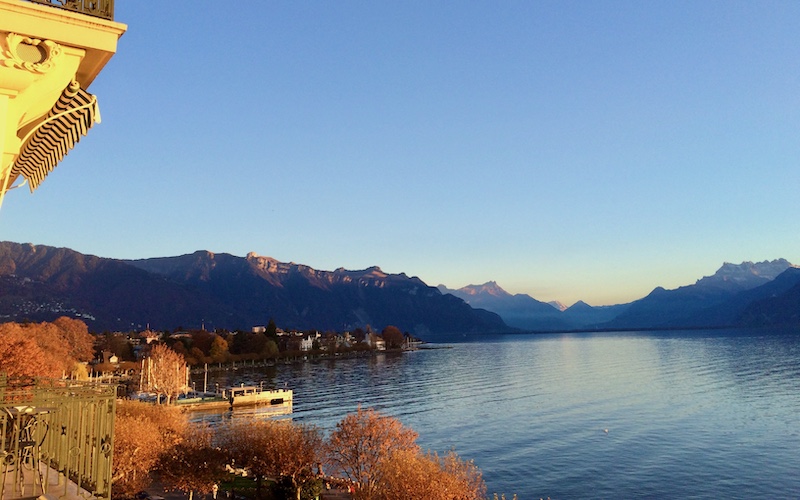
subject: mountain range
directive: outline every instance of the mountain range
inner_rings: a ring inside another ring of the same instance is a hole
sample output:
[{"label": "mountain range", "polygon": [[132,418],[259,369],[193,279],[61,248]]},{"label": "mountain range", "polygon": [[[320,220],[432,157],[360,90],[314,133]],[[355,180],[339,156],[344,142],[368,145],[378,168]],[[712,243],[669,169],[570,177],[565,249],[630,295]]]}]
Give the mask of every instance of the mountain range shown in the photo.
[{"label": "mountain range", "polygon": [[429,286],[417,277],[384,273],[378,266],[358,271],[344,270],[320,271],[301,264],[285,263],[251,253],[244,257],[201,251],[181,256],[134,260],[119,260],[86,255],[64,248],[0,241],[0,321],[51,320],[63,314],[84,319],[92,331],[141,329],[212,328],[245,329],[273,320],[283,328],[343,331],[370,325],[378,330],[390,324],[427,340],[437,340],[453,334],[611,329],[702,328],[733,326],[800,326],[800,269],[783,259],[754,263],[724,264],[715,274],[701,278],[696,283],[672,290],[659,287],[643,298],[627,304],[594,307],[580,301],[566,308],[562,304],[541,302],[526,294],[509,294],[494,281],[455,290]]},{"label": "mountain range", "polygon": [[724,263],[715,274],[701,278],[696,283],[671,290],[658,287],[645,297],[630,303],[608,306],[593,307],[580,301],[565,309],[558,304],[546,304],[524,294],[510,295],[493,282],[452,290],[440,284],[438,288],[444,293],[449,293],[461,298],[474,307],[480,307],[498,313],[510,326],[533,331],[616,329],[700,328],[736,326],[800,326],[800,269],[784,259],[754,263],[746,262],[739,264]]},{"label": "mountain range", "polygon": [[271,318],[282,328],[342,331],[370,325],[379,330],[389,324],[426,339],[453,333],[502,332],[510,330],[497,314],[470,307],[463,301],[427,285],[418,278],[399,274],[388,274],[375,267],[359,271],[319,271],[303,265],[281,262],[251,253],[245,258],[202,251],[182,256],[136,260],[117,260],[84,255],[69,249],[2,241],[0,245],[0,320],[50,320],[65,314],[84,319],[92,331],[141,329],[147,326],[154,329],[172,329],[178,327],[244,329],[266,324]]}]

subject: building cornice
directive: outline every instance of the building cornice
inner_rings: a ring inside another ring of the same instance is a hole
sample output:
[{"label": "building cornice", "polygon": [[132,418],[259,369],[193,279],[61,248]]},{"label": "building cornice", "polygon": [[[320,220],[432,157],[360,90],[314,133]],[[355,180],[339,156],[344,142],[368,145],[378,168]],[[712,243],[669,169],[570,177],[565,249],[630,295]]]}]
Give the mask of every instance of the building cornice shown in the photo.
[{"label": "building cornice", "polygon": [[21,0],[0,0],[0,31],[14,33],[37,39],[48,40],[67,46],[84,49],[86,53],[76,75],[76,79],[84,89],[88,87],[117,50],[117,42],[128,27],[124,24],[69,11],[58,9]]}]

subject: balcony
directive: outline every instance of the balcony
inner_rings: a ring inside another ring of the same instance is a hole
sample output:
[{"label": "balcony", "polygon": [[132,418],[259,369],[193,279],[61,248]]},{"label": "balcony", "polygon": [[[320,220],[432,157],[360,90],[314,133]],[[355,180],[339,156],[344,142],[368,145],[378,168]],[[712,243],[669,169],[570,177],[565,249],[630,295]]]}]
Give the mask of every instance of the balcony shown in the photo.
[{"label": "balcony", "polygon": [[26,0],[31,2],[84,14],[91,16],[113,21],[114,7],[114,0]]},{"label": "balcony", "polygon": [[0,500],[36,498],[43,495],[67,499],[92,497],[110,500],[113,446],[113,429],[116,406],[116,389],[113,385],[50,379],[24,380],[8,380],[0,373]]}]

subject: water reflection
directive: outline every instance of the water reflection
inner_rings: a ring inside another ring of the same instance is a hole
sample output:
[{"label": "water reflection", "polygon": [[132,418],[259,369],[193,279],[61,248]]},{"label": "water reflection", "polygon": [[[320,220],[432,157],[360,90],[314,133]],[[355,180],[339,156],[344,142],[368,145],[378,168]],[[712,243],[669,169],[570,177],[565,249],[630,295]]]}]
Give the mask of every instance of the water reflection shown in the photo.
[{"label": "water reflection", "polygon": [[281,419],[286,418],[290,419],[293,412],[293,404],[290,400],[283,403],[274,405],[264,404],[231,408],[212,408],[208,409],[198,408],[190,408],[186,410],[189,420],[193,422],[207,423],[213,427],[222,423],[234,421],[245,421],[257,419]]},{"label": "water reflection", "polygon": [[657,497],[731,498],[749,496],[800,497],[800,479],[793,473],[800,468],[800,347],[800,335],[772,332],[709,331],[485,337],[478,341],[400,355],[288,364],[250,372],[221,373],[220,384],[263,383],[271,388],[286,385],[295,390],[292,419],[330,429],[346,414],[363,404],[396,416],[419,432],[421,446],[444,452],[453,447],[463,456],[474,459],[484,472],[490,492],[517,492],[522,498]]}]

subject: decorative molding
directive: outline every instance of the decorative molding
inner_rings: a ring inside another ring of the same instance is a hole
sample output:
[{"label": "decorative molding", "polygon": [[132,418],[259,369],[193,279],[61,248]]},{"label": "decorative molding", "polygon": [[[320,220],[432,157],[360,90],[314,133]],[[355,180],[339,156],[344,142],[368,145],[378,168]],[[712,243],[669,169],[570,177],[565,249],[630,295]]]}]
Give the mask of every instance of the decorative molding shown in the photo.
[{"label": "decorative molding", "polygon": [[[55,67],[59,60],[63,51],[60,45],[50,40],[44,40],[36,39],[12,33],[8,33],[5,37],[5,47],[3,47],[2,58],[4,59],[0,63],[4,66],[19,69],[24,69],[36,73],[42,74],[48,72]],[[36,47],[42,51],[43,57],[41,61],[33,62],[23,60],[19,55],[18,50],[20,45],[28,45]]]}]

